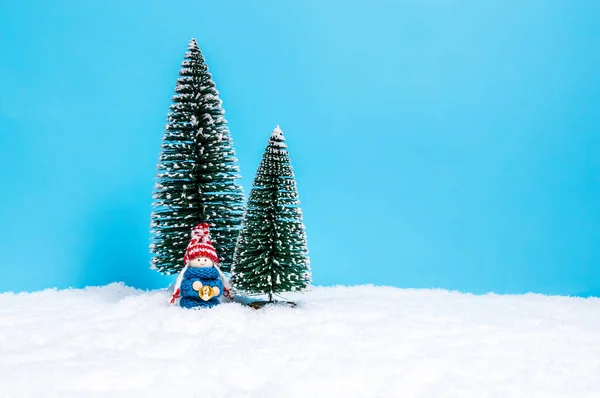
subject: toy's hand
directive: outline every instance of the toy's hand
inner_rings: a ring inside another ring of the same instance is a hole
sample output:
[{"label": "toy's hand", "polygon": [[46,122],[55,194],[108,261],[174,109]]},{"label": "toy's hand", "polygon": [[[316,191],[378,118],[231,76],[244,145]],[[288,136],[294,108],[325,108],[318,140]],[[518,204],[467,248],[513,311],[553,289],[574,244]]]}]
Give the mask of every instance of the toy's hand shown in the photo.
[{"label": "toy's hand", "polygon": [[202,286],[198,292],[199,297],[204,301],[207,301],[214,297],[219,295],[220,294],[220,290],[218,287]]},{"label": "toy's hand", "polygon": [[200,281],[194,281],[192,285],[192,289],[196,291],[200,291],[203,285],[202,284]]}]

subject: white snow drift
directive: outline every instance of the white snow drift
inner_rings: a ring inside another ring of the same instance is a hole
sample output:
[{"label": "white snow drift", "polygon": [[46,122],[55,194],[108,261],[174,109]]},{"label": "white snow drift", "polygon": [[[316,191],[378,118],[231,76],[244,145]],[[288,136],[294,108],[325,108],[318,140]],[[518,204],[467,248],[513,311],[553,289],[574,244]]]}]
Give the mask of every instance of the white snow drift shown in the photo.
[{"label": "white snow drift", "polygon": [[212,309],[195,311],[166,305],[167,291],[144,292],[116,284],[98,288],[0,295],[0,397],[183,397],[363,397],[530,397],[600,397],[600,300],[535,295],[509,296],[477,296],[437,290],[406,290],[374,286],[317,288],[305,295],[289,295],[303,304],[298,308],[268,308],[256,311],[238,304],[224,304]]}]

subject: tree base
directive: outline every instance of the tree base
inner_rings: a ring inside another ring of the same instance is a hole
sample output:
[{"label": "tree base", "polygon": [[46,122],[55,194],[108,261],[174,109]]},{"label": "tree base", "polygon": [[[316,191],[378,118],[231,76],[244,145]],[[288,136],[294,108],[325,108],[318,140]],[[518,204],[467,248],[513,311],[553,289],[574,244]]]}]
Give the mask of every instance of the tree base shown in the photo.
[{"label": "tree base", "polygon": [[239,295],[234,295],[233,302],[256,309],[258,310],[267,306],[275,306],[279,307],[283,306],[292,308],[296,308],[298,307],[296,303],[291,301],[279,301],[275,300],[273,301],[263,300],[259,300],[251,298],[247,296]]},{"label": "tree base", "polygon": [[252,308],[257,310],[263,308],[267,306],[284,306],[292,308],[297,308],[297,304],[293,302],[289,301],[271,301],[273,302],[265,301],[253,301],[246,304],[246,305]]}]

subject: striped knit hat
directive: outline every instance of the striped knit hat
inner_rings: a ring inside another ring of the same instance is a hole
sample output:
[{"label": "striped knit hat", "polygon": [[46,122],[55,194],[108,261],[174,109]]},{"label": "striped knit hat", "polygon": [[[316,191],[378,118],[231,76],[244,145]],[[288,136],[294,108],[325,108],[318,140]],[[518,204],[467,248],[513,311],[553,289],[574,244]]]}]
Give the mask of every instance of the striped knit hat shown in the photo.
[{"label": "striped knit hat", "polygon": [[219,263],[218,257],[210,239],[209,231],[209,227],[207,223],[201,223],[193,229],[190,243],[188,244],[184,258],[184,265],[186,265],[192,260],[201,256],[210,258],[217,266]]}]

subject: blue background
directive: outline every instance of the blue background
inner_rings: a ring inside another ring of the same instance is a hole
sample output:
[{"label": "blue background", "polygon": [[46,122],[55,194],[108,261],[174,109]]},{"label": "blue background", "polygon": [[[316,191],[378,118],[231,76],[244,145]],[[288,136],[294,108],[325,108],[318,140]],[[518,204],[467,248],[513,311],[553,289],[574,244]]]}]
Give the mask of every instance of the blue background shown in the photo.
[{"label": "blue background", "polygon": [[552,0],[507,2],[499,0],[289,1],[0,1],[0,165],[2,172],[0,204],[0,291],[28,291],[51,287],[79,287],[119,281],[142,288],[165,287],[171,280],[148,269],[149,213],[162,131],[176,78],[189,38],[197,38],[221,93],[240,162],[246,194],[273,126],[282,125],[290,147],[305,216],[315,285],[372,283],[405,287],[438,287],[473,292],[579,294],[600,294],[600,2]]}]

